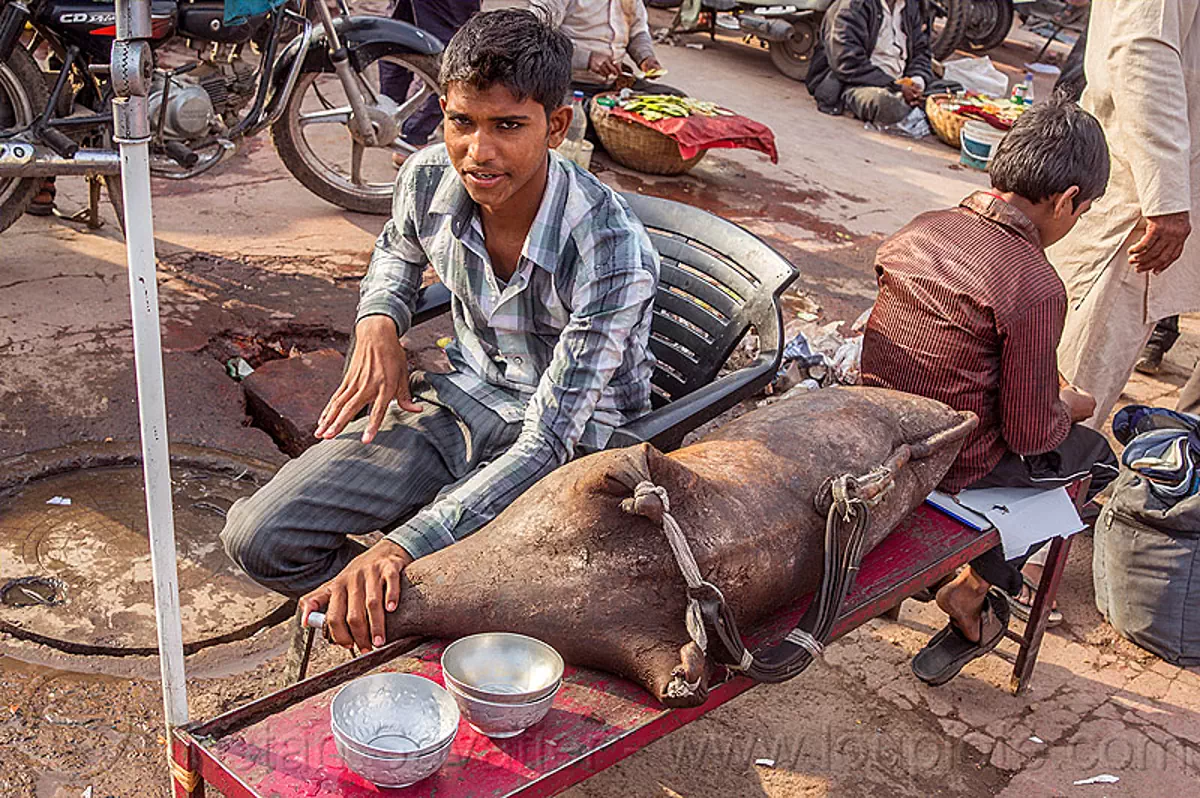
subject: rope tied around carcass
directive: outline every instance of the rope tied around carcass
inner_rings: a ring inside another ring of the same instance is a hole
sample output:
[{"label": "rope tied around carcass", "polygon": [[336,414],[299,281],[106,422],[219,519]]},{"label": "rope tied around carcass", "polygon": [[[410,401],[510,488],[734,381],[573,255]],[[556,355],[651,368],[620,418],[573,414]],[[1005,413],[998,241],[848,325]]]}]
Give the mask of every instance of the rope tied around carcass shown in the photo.
[{"label": "rope tied around carcass", "polygon": [[[814,498],[815,510],[826,518],[821,581],[816,595],[796,627],[777,645],[752,653],[744,644],[731,611],[721,591],[703,576],[679,524],[672,515],[666,489],[653,483],[645,456],[619,479],[627,490],[633,485],[633,496],[622,501],[622,510],[643,517],[662,527],[687,586],[686,628],[700,650],[731,669],[741,672],[758,681],[777,682],[794,677],[820,656],[833,631],[840,609],[854,582],[863,556],[871,509],[893,489],[896,477],[911,460],[923,460],[963,440],[978,425],[974,414],[962,413],[957,424],[914,443],[898,445],[881,465],[858,478],[849,473],[825,480]],[[709,642],[715,640],[720,643],[710,653]]]},{"label": "rope tied around carcass", "polygon": [[[778,645],[756,654],[745,647],[731,611],[720,589],[705,579],[682,529],[670,511],[670,498],[665,488],[643,479],[634,488],[633,497],[622,501],[622,510],[645,517],[662,527],[686,585],[688,595],[685,622],[690,637],[702,651],[731,669],[742,672],[759,681],[778,682],[795,676],[822,654],[841,605],[857,572],[869,519],[869,507],[890,488],[892,472],[885,468],[873,471],[861,481],[875,486],[863,492],[860,481],[849,474],[825,482],[814,501],[818,510],[826,515],[825,554],[821,587],[801,622]],[[719,640],[719,649],[709,652],[709,640]],[[861,493],[870,494],[870,501],[862,499]]]},{"label": "rope tied around carcass", "polygon": [[666,489],[644,479],[635,486],[633,498],[622,501],[622,509],[632,514],[641,515],[661,525],[687,586],[689,595],[685,622],[690,637],[702,651],[707,652],[708,639],[699,603],[694,594],[707,588],[720,594],[717,588],[704,580],[694,556],[681,528],[670,512],[670,501]]}]

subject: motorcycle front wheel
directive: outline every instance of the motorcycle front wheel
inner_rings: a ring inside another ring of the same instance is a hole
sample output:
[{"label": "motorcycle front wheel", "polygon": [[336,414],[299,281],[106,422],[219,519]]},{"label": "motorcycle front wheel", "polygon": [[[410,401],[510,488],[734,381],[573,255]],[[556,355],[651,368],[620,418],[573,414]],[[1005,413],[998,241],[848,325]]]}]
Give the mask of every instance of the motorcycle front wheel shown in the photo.
[{"label": "motorcycle front wheel", "polygon": [[[33,57],[22,46],[16,46],[7,62],[0,63],[0,143],[4,143],[10,135],[29,126],[45,106],[48,98],[47,82]],[[11,178],[0,178],[0,231],[5,230],[23,215],[36,195],[42,178]]]},{"label": "motorcycle front wheel", "polygon": [[964,44],[973,0],[923,0],[927,30],[932,54],[937,60],[945,60]]},{"label": "motorcycle front wheel", "polygon": [[[286,168],[308,189],[326,201],[352,211],[381,215],[389,215],[396,170],[392,155],[409,156],[421,147],[404,138],[405,122],[430,121],[430,99],[438,96],[438,62],[435,56],[406,54],[381,56],[361,65],[360,78],[375,131],[384,138],[374,146],[365,146],[353,132],[349,103],[339,78],[333,72],[310,72],[301,75],[280,119],[272,127],[273,142]],[[406,95],[394,100],[382,94],[379,81],[382,63],[392,87],[408,83]]]},{"label": "motorcycle front wheel", "polygon": [[807,77],[819,30],[819,18],[802,18],[795,21],[787,39],[769,42],[769,52],[772,63],[782,74],[796,81],[804,81]]}]

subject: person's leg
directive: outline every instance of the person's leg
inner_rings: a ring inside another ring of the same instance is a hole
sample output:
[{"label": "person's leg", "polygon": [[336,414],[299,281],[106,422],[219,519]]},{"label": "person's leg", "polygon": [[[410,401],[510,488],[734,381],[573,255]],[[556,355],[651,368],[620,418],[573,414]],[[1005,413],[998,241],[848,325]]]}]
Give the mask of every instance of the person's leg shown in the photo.
[{"label": "person's leg", "polygon": [[1154,327],[1154,323],[1145,320],[1144,313],[1147,278],[1128,267],[1126,250],[1123,246],[1103,273],[1083,296],[1072,299],[1058,351],[1059,369],[1066,379],[1094,396],[1097,403],[1096,415],[1084,423],[1093,429],[1100,429],[1106,422],[1132,372],[1134,366]]},{"label": "person's leg", "polygon": [[250,497],[239,500],[230,508],[221,538],[230,557],[254,580],[273,590],[294,597],[302,596],[335,576],[365,548],[346,537],[390,527],[433,500],[441,489],[456,480],[454,465],[446,457],[462,459],[466,444],[453,413],[447,409],[428,405],[420,415],[391,408],[373,443],[365,445],[359,440],[368,419],[353,421],[340,436],[317,444],[281,468],[271,481]]},{"label": "person's leg", "polygon": [[1157,374],[1166,353],[1172,348],[1179,338],[1179,317],[1175,315],[1162,320],[1157,323],[1135,366],[1135,370],[1141,373],[1152,375]]},{"label": "person's leg", "polygon": [[1176,408],[1177,411],[1200,416],[1200,361],[1194,368],[1190,378],[1181,391]]},{"label": "person's leg", "polygon": [[[1119,461],[1105,437],[1092,429],[1076,423],[1066,438],[1054,451],[1022,458],[1014,455],[1006,456],[993,472],[970,487],[975,488],[1007,487],[1049,489],[1067,486],[1088,475],[1092,477],[1086,498],[1089,502],[1119,475]],[[1026,554],[1008,561],[1003,560],[1000,548],[993,549],[972,562],[972,568],[990,583],[1027,604],[1032,604],[1034,590],[1025,586],[1026,579],[1037,586],[1049,547],[1040,545]]]},{"label": "person's leg", "polygon": [[860,86],[845,89],[842,95],[843,104],[854,116],[863,121],[883,126],[895,124],[903,120],[912,110],[901,94],[879,87]]},{"label": "person's leg", "polygon": [[[445,46],[454,35],[480,8],[480,0],[422,0],[412,6],[416,26],[435,37]],[[432,95],[418,111],[405,121],[402,131],[403,138],[411,144],[419,146],[426,144],[442,119],[442,115],[437,97]]]},{"label": "person's leg", "polygon": [[[413,77],[410,71],[396,64],[381,60],[379,66],[380,91],[385,95],[398,103],[403,103],[407,97]],[[416,25],[416,21],[411,0],[397,0],[391,12],[391,18]]]},{"label": "person's leg", "polygon": [[1086,78],[1084,74],[1084,62],[1087,36],[1085,27],[1084,32],[1080,34],[1065,60],[1060,75],[1055,84],[1054,90],[1064,92],[1074,101],[1078,101],[1086,85]]},{"label": "person's leg", "polygon": [[[991,589],[995,587],[1014,597],[1020,597],[1023,585],[1021,570],[1032,551],[1006,562],[1002,547],[997,546],[976,558],[952,581],[937,592],[936,602],[951,620],[913,660],[913,672],[929,684],[941,684],[953,677],[967,662],[984,654],[998,642],[1007,626],[1008,609]],[[1008,453],[990,474],[974,484],[970,488],[1021,487],[1051,488],[1063,486],[1091,473],[1095,484],[1088,494],[1089,499],[1111,482],[1117,474],[1116,458],[1104,437],[1095,431],[1075,424],[1062,444],[1047,454],[1025,457]]]}]

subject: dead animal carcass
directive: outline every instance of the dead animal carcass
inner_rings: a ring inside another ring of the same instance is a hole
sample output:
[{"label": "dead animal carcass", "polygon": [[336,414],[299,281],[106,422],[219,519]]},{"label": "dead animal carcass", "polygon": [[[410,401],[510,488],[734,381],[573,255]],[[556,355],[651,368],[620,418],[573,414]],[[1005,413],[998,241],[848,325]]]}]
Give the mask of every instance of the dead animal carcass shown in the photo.
[{"label": "dead animal carcass", "polygon": [[[602,452],[576,460],[547,476],[478,533],[408,567],[399,608],[388,617],[388,640],[415,633],[451,638],[484,631],[511,631],[531,635],[552,644],[572,664],[611,671],[636,681],[669,706],[696,705],[704,700],[711,656],[768,680],[787,678],[808,663],[803,650],[814,651],[812,639],[827,634],[857,558],[871,549],[940,482],[977,419],[934,401],[877,388],[833,388],[787,398],[745,415],[695,443],[666,456],[648,445]],[[825,616],[769,658],[757,659],[738,649],[733,619],[747,627],[820,587]],[[827,538],[833,548],[826,566]]]}]

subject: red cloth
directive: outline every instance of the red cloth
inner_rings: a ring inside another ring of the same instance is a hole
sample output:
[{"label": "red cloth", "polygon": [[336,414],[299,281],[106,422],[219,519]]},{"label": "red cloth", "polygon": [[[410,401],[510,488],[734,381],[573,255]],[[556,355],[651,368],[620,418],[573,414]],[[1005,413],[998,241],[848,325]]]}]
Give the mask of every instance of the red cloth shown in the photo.
[{"label": "red cloth", "polygon": [[718,149],[748,148],[767,154],[774,164],[779,161],[773,132],[765,125],[740,115],[712,117],[696,114],[686,117],[669,117],[652,123],[638,114],[616,107],[610,112],[617,117],[644,125],[665,135],[677,142],[681,157],[686,160],[694,157],[703,150]]}]

